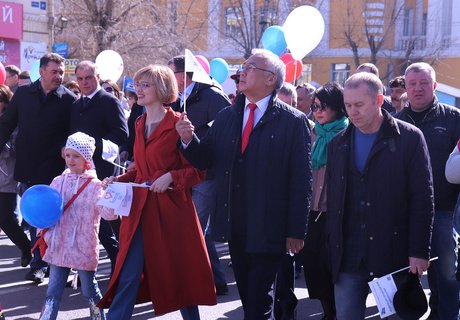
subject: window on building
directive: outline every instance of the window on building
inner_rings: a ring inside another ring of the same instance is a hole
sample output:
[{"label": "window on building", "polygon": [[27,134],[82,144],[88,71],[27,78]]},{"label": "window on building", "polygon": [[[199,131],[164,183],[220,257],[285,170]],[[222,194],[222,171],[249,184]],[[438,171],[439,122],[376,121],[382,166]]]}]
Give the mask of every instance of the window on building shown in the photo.
[{"label": "window on building", "polygon": [[404,9],[403,20],[403,36],[408,37],[413,35],[413,9],[409,8],[405,8],[407,9]]},{"label": "window on building", "polygon": [[343,85],[347,78],[349,77],[350,73],[350,64],[342,63],[338,63],[340,64],[332,64],[331,67],[331,81],[335,81]]},{"label": "window on building", "polygon": [[262,8],[260,9],[259,18],[259,24],[265,27],[267,27],[278,24],[277,23],[278,18],[277,16],[277,12],[276,8],[270,7],[272,8]]},{"label": "window on building", "polygon": [[452,32],[452,0],[444,0],[442,3],[442,33],[443,37],[450,37]]},{"label": "window on building", "polygon": [[309,83],[311,83],[312,79],[312,64],[303,64],[302,72],[299,78],[296,80],[295,84],[298,85],[308,82]]},{"label": "window on building", "polygon": [[225,31],[225,36],[228,37],[239,37],[241,34],[241,9],[236,7],[228,7],[230,8],[225,8],[225,27],[224,25]]},{"label": "window on building", "polygon": [[423,13],[422,18],[422,35],[425,36],[427,35],[427,15],[428,17],[427,13]]}]

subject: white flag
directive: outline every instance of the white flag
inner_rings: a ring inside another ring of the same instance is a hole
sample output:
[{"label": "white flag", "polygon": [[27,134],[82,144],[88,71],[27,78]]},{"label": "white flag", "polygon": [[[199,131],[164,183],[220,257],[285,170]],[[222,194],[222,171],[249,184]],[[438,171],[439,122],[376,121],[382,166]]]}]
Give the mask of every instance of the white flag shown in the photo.
[{"label": "white flag", "polygon": [[396,313],[393,303],[393,298],[397,290],[397,288],[391,273],[382,277],[372,280],[368,284],[374,296],[380,316],[381,318],[385,318],[391,315]]},{"label": "white flag", "polygon": [[212,85],[212,80],[208,74],[206,72],[200,63],[195,57],[191,51],[187,49],[185,49],[185,72],[193,72],[192,81]]},{"label": "white flag", "polygon": [[116,144],[109,140],[102,139],[103,148],[102,155],[102,159],[112,163],[117,159],[119,152],[119,148]]}]

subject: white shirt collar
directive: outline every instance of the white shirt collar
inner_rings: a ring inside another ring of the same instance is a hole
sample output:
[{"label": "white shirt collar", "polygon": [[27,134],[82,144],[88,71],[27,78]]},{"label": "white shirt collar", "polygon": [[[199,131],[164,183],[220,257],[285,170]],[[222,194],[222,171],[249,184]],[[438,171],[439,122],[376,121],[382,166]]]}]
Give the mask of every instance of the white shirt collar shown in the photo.
[{"label": "white shirt collar", "polygon": [[[256,102],[254,103],[258,106],[257,107],[254,111],[254,121],[253,128],[257,124],[264,114],[268,107],[269,102],[271,98],[271,94]],[[246,97],[245,104],[245,105],[243,117],[243,121],[242,132],[248,120],[250,112],[248,105],[250,103],[251,103]]]},{"label": "white shirt collar", "polygon": [[[260,110],[261,114],[265,113],[265,112],[268,107],[269,102],[271,97],[271,94],[267,96],[256,102],[254,103],[257,105],[257,109]],[[245,113],[248,108],[248,104],[252,103],[249,101],[247,97],[246,96],[245,103]]]},{"label": "white shirt collar", "polygon": [[91,94],[87,96],[83,95],[83,97],[87,97],[91,99],[92,99],[97,92],[102,89],[100,85],[98,85],[96,89]]},{"label": "white shirt collar", "polygon": [[186,87],[185,92],[185,94],[183,93],[180,95],[181,105],[183,104],[184,100],[186,100],[190,95],[194,87],[195,83],[196,82],[192,82]]}]

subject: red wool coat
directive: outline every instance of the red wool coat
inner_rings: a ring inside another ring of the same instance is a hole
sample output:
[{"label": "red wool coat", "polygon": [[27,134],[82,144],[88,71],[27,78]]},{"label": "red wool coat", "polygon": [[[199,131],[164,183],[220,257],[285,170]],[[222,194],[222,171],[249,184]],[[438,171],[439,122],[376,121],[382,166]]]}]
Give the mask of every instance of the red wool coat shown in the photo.
[{"label": "red wool coat", "polygon": [[162,193],[154,193],[146,188],[134,187],[132,207],[128,217],[123,217],[120,230],[120,246],[116,266],[107,291],[99,303],[100,307],[109,307],[115,295],[121,270],[129,249],[132,238],[139,223],[141,224],[145,259],[143,276],[136,303],[152,301],[156,314],[168,313],[190,305],[216,305],[215,288],[210,264],[197,215],[191,197],[190,188],[201,180],[202,176],[200,172],[192,167],[182,156],[175,146],[179,138],[174,126],[180,116],[167,107],[167,114],[147,140],[144,139],[145,113],[136,124],[136,137],[134,147],[134,157],[136,164],[136,171],[127,173],[117,178],[121,182],[134,181],[138,183],[153,181],[166,172],[171,172],[173,179],[173,189]]}]

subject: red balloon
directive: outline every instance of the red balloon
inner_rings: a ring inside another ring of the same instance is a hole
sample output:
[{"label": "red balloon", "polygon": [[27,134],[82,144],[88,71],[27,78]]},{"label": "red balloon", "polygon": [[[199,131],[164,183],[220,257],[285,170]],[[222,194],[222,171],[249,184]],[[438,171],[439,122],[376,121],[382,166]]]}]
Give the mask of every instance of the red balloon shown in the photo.
[{"label": "red balloon", "polygon": [[6,77],[6,71],[2,63],[0,61],[0,84],[4,84]]},{"label": "red balloon", "polygon": [[296,60],[292,57],[291,53],[284,53],[280,58],[284,63],[286,67],[286,71],[285,82],[292,82],[299,78],[302,72],[302,62],[298,60]]},{"label": "red balloon", "polygon": [[200,55],[195,55],[195,57],[202,66],[208,75],[210,74],[210,65],[208,61],[204,56]]}]

